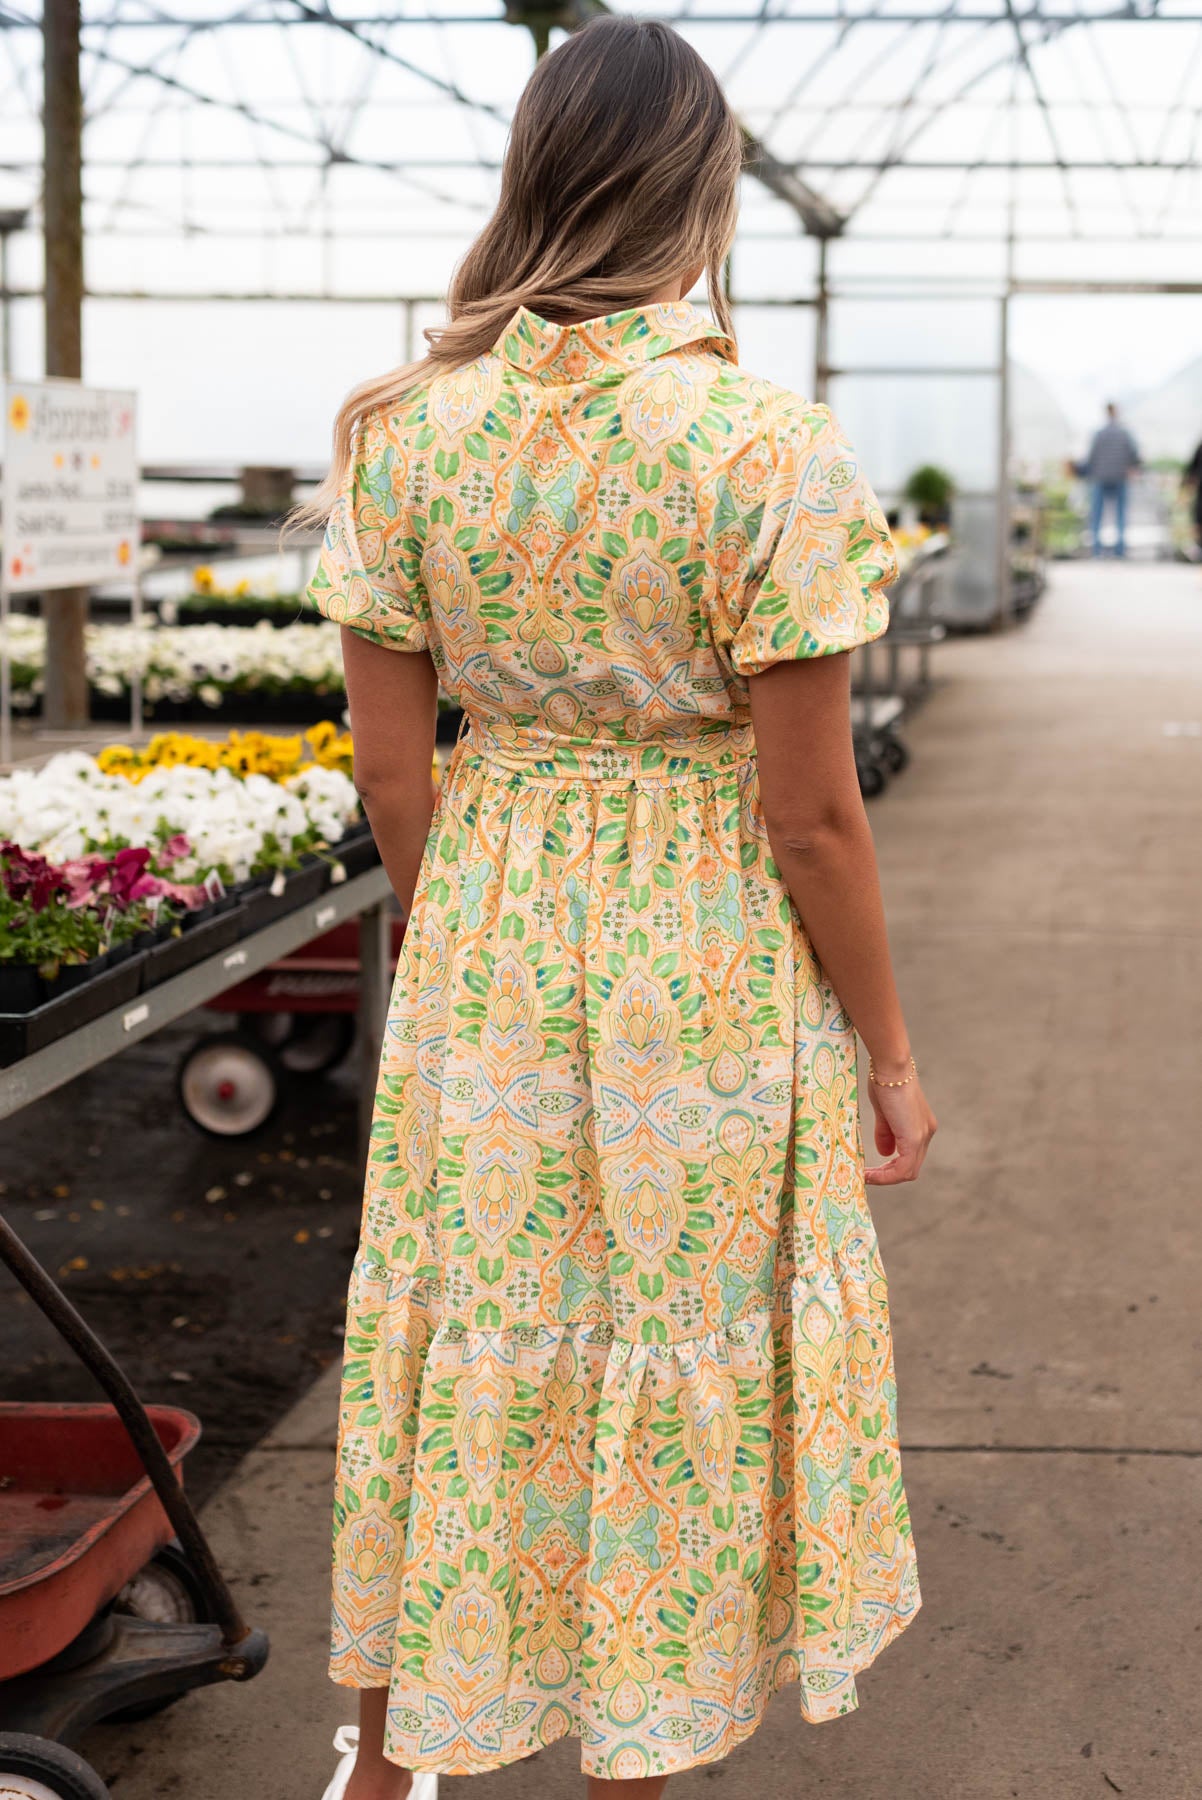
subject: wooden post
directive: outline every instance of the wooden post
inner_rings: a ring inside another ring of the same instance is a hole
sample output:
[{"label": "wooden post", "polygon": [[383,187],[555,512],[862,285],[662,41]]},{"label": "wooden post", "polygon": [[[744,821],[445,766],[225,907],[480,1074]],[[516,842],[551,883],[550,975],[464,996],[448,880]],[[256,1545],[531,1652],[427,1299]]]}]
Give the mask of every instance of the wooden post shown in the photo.
[{"label": "wooden post", "polygon": [[[78,379],[82,376],[83,229],[82,210],[82,101],[80,77],[80,0],[45,0],[43,15],[44,63],[44,215],[45,374]],[[47,631],[44,706],[44,722],[54,729],[85,727],[89,719],[85,653],[88,589],[62,589],[42,597]]]}]

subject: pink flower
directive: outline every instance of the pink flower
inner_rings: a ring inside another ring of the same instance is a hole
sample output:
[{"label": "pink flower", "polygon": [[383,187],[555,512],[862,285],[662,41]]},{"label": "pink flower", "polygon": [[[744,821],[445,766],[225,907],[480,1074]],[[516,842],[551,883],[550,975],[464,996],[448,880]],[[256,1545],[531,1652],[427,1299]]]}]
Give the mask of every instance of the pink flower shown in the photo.
[{"label": "pink flower", "polygon": [[207,902],[208,896],[202,884],[181,884],[160,880],[158,891],[167,899],[189,910],[194,910]]},{"label": "pink flower", "polygon": [[174,863],[191,852],[192,846],[185,833],[177,833],[160,846],[155,857],[156,863],[163,868],[168,868]]}]

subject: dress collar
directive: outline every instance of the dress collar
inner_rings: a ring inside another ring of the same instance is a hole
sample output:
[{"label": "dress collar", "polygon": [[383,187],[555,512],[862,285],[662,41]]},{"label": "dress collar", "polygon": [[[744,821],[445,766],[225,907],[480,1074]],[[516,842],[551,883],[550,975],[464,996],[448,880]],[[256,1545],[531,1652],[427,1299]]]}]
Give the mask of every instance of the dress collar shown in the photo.
[{"label": "dress collar", "polygon": [[689,345],[700,345],[732,362],[736,360],[736,347],[724,331],[685,301],[625,310],[581,323],[566,325],[549,322],[525,307],[518,308],[496,347],[507,363],[546,383],[568,383],[593,380],[607,374],[621,375],[657,357]]}]

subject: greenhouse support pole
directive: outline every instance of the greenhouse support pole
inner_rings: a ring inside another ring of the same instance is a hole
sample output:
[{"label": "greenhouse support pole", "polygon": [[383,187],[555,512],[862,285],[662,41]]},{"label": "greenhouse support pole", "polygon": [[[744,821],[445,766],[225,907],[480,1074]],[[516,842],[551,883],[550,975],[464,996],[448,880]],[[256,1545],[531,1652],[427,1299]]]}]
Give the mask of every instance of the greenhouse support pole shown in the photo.
[{"label": "greenhouse support pole", "polygon": [[[45,281],[45,375],[80,380],[82,372],[83,230],[82,207],[82,101],[80,71],[80,0],[45,0],[43,19],[44,61],[44,177],[43,200]],[[85,633],[88,609],[88,588],[68,588],[42,597],[46,627],[44,715],[46,725],[56,729],[86,727],[88,715]]]},{"label": "greenhouse support pole", "polygon": [[134,535],[130,613],[131,634],[135,647],[130,676],[130,718],[131,736],[136,744],[142,733],[144,720],[144,668],[140,640],[144,617],[142,563],[141,514],[139,488],[135,486],[136,527]]},{"label": "greenhouse support pole", "polygon": [[829,239],[825,236],[818,239],[818,263],[815,322],[815,366],[814,399],[821,403],[827,402],[830,376],[829,355],[829,291],[827,257]]},{"label": "greenhouse support pole", "polygon": [[11,761],[12,750],[11,691],[11,657],[9,643],[9,629],[10,607],[7,574],[7,560],[0,546],[0,768],[7,769]]},{"label": "greenhouse support pole", "polygon": [[134,554],[130,621],[135,641],[135,652],[132,662],[130,678],[130,722],[131,736],[136,742],[143,730],[143,697],[144,685],[140,643],[141,629],[144,621],[141,566],[139,554]]},{"label": "greenhouse support pole", "polygon": [[0,382],[7,382],[10,377],[12,365],[11,330],[11,304],[9,288],[9,243],[10,231],[0,215]]},{"label": "greenhouse support pole", "polygon": [[1004,626],[1012,623],[1012,607],[1010,457],[1010,411],[1009,309],[1011,296],[1008,286],[1000,301],[999,336],[997,478],[997,559],[996,568],[998,621]]},{"label": "greenhouse support pole", "polygon": [[28,213],[24,209],[0,210],[0,381],[10,380],[12,373],[12,292],[10,288],[10,273],[9,250],[12,236],[25,228],[28,222]]}]

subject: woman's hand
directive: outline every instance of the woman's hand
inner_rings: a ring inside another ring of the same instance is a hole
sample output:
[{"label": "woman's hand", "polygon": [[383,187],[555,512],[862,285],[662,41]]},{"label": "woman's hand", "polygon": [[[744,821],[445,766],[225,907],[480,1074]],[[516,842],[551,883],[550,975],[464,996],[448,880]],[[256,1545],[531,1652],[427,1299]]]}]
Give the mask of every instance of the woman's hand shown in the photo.
[{"label": "woman's hand", "polygon": [[899,1086],[885,1087],[869,1081],[868,1090],[875,1116],[874,1140],[877,1150],[890,1160],[878,1165],[865,1167],[865,1183],[872,1185],[893,1185],[917,1179],[937,1124],[918,1079]]}]

